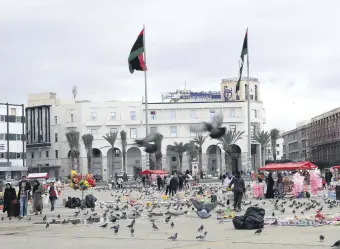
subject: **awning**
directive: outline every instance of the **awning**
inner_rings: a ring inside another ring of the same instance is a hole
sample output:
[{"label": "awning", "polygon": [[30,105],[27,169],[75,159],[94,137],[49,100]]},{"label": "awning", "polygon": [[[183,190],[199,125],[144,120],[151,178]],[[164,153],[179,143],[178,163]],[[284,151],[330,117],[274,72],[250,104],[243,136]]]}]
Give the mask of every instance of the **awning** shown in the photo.
[{"label": "awning", "polygon": [[336,166],[332,166],[331,169],[335,170],[336,169],[340,170],[340,165]]},{"label": "awning", "polygon": [[161,170],[151,170],[151,174],[163,175],[170,174],[168,172]]},{"label": "awning", "polygon": [[48,173],[31,173],[33,174],[29,174],[27,177],[27,179],[48,179]]},{"label": "awning", "polygon": [[277,164],[268,164],[261,168],[259,168],[259,170],[264,171],[284,171],[303,170],[310,170],[318,168],[317,166],[310,162],[306,161],[302,162],[285,163]]},{"label": "awning", "polygon": [[139,173],[143,175],[147,175],[151,174],[151,171],[150,170],[145,170]]}]

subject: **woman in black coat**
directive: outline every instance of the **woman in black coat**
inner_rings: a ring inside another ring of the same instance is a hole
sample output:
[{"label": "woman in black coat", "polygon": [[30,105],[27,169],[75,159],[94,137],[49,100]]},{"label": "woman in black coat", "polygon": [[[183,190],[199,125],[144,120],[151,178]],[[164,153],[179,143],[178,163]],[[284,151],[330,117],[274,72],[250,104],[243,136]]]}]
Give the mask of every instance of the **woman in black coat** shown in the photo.
[{"label": "woman in black coat", "polygon": [[177,193],[178,183],[178,178],[175,176],[173,176],[170,181],[170,187],[172,196]]},{"label": "woman in black coat", "polygon": [[18,216],[17,208],[18,204],[17,201],[17,197],[15,189],[10,185],[12,184],[7,183],[6,186],[4,194],[4,206],[3,210],[4,214],[7,210],[8,217]]},{"label": "woman in black coat", "polygon": [[274,181],[272,175],[272,173],[269,173],[267,180],[267,185],[266,198],[274,198]]}]

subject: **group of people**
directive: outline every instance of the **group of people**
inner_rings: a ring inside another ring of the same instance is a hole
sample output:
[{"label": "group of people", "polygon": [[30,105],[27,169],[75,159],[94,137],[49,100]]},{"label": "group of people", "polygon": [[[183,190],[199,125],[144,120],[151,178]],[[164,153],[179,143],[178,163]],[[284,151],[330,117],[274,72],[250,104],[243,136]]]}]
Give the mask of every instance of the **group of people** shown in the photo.
[{"label": "group of people", "polygon": [[[42,214],[43,208],[43,202],[42,198],[45,193],[42,184],[38,180],[34,180],[32,189],[31,183],[28,181],[24,175],[19,183],[19,189],[17,193],[10,183],[7,183],[5,188],[4,195],[4,204],[3,213],[7,212],[8,217],[15,217],[19,216],[22,217],[27,216],[28,201],[32,199],[33,201],[33,212],[37,215]],[[59,192],[55,186],[53,182],[51,182],[48,188],[48,197],[50,201],[51,205],[51,211],[53,211],[55,207],[55,202],[59,196]]]}]

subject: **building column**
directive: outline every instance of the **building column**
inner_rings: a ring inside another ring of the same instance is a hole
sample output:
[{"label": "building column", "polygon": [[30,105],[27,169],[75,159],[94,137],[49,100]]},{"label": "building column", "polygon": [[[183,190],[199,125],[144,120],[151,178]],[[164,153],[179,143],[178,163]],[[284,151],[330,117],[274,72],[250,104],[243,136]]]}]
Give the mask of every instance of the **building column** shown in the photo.
[{"label": "building column", "polygon": [[109,171],[107,165],[107,157],[102,157],[102,173],[103,181],[107,181],[109,177]]}]

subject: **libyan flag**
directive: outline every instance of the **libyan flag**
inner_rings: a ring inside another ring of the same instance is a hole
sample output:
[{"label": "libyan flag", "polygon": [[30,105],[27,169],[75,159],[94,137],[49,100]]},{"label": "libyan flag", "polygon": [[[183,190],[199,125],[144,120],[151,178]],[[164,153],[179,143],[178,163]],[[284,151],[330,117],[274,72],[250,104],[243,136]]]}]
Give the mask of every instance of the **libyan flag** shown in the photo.
[{"label": "libyan flag", "polygon": [[239,78],[236,85],[236,92],[238,92],[240,88],[240,83],[242,76],[243,67],[244,63],[244,56],[247,55],[248,55],[248,43],[247,39],[248,33],[248,29],[247,29],[244,40],[242,49],[240,58],[241,58],[240,62],[239,77]]},{"label": "libyan flag", "polygon": [[130,52],[130,54],[128,60],[130,73],[133,74],[134,70],[141,71],[147,71],[147,70],[144,59],[144,54],[143,56],[144,50],[144,29],[143,29],[137,38]]}]

